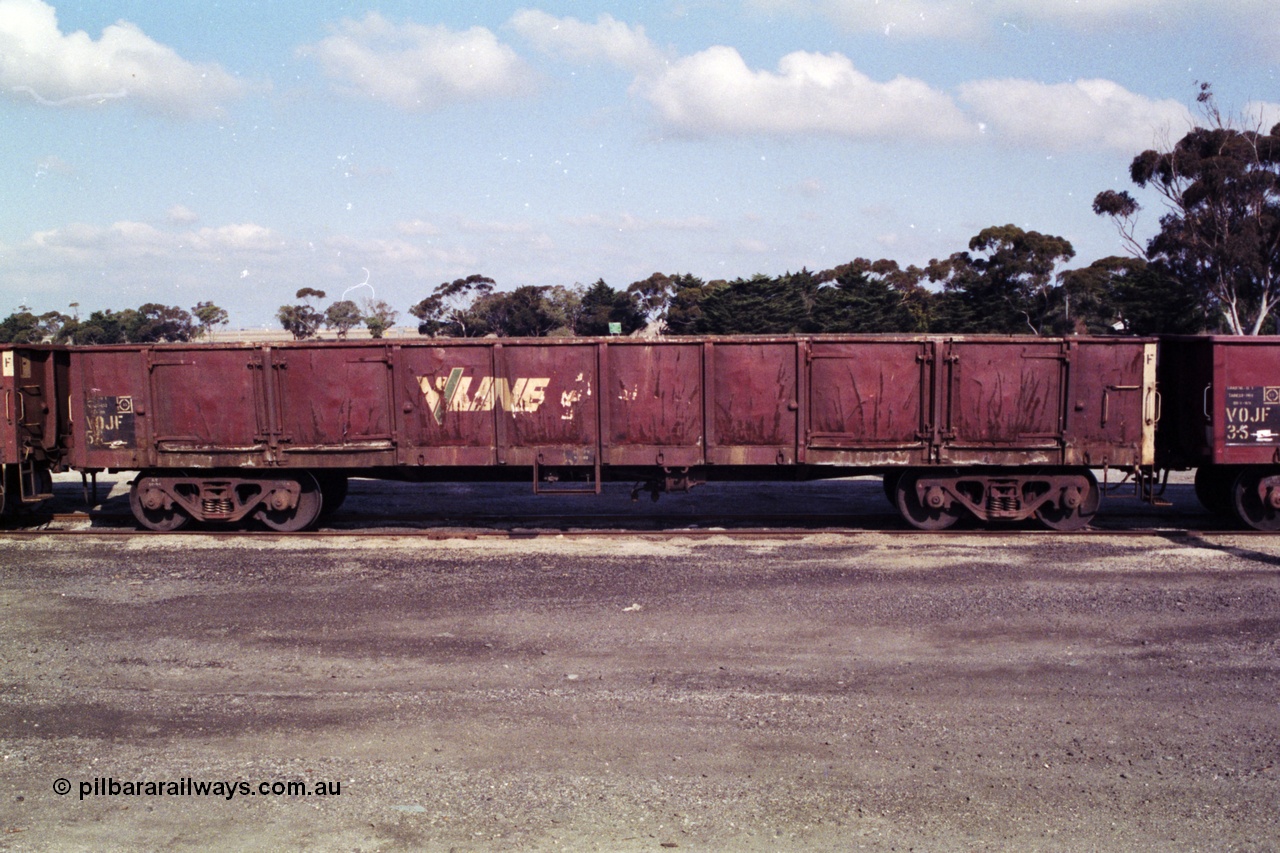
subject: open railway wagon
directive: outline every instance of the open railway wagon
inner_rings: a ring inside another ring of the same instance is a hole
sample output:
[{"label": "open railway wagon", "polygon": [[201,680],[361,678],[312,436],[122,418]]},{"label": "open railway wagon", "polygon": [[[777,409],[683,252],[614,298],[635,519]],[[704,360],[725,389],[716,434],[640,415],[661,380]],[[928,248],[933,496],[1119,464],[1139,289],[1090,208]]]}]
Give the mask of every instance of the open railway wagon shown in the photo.
[{"label": "open railway wagon", "polygon": [[65,350],[47,347],[27,348],[0,347],[0,394],[3,398],[3,418],[0,422],[0,515],[11,514],[24,504],[32,504],[52,496],[52,470],[59,464],[63,437],[69,433],[67,399],[56,390],[67,387],[68,360]]},{"label": "open railway wagon", "polygon": [[1208,509],[1259,530],[1280,531],[1280,337],[1248,336],[1162,337],[1159,374],[1165,410],[1160,426],[1158,466],[1167,469],[1196,469],[1195,489],[1198,499]]},{"label": "open railway wagon", "polygon": [[1154,459],[1156,344],[1145,339],[900,336],[861,337],[668,339],[504,339],[251,345],[162,345],[77,348],[72,355],[69,396],[75,413],[69,465],[82,470],[140,470],[131,492],[132,509],[143,526],[166,531],[193,520],[232,523],[254,518],[279,531],[303,529],[342,500],[348,476],[435,480],[528,479],[536,490],[599,492],[602,480],[638,482],[654,493],[687,489],[706,479],[812,479],[860,473],[883,473],[888,497],[913,526],[942,529],[967,516],[986,522],[1036,518],[1057,529],[1087,525],[1101,499],[1092,468],[1149,469]]}]

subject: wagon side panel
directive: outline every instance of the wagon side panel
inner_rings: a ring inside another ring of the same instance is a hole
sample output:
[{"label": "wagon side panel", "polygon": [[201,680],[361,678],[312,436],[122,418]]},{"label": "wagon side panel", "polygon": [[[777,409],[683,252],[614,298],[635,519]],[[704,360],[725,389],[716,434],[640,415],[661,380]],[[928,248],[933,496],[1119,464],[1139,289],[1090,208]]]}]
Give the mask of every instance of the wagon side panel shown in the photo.
[{"label": "wagon side panel", "polygon": [[407,346],[399,351],[396,371],[395,402],[400,410],[399,450],[402,464],[422,466],[483,466],[497,464],[496,422],[492,408],[499,397],[494,396],[494,345],[486,343],[444,343],[439,345]]},{"label": "wagon side panel", "polygon": [[597,375],[597,344],[561,344],[549,342],[508,345],[495,349],[496,381],[490,390],[499,438],[508,465],[594,466],[599,458],[599,383]]},{"label": "wagon side panel", "polygon": [[1153,465],[1154,461],[1154,432],[1159,403],[1155,395],[1156,345],[1153,341],[1117,338],[1071,341],[1068,396],[1066,400],[1065,463],[1074,465],[1113,466]]},{"label": "wagon side panel", "polygon": [[1212,339],[1212,375],[1209,387],[1200,393],[1208,403],[1208,437],[1211,448],[1211,461],[1220,464],[1245,465],[1280,465],[1280,337],[1229,338],[1217,337]]},{"label": "wagon side panel", "polygon": [[278,417],[279,433],[275,438],[280,458],[291,467],[373,467],[391,465],[396,463],[390,350],[383,345],[322,345],[271,349],[267,361],[267,379],[274,382],[274,414]]},{"label": "wagon side panel", "polygon": [[808,356],[807,431],[808,462],[862,466],[892,466],[921,465],[929,462],[929,442],[932,426],[932,343],[926,340],[886,340],[872,339],[833,342],[814,341]]},{"label": "wagon side panel", "polygon": [[57,455],[60,447],[65,413],[64,390],[59,392],[58,377],[62,372],[61,363],[65,358],[65,352],[60,348],[45,346],[19,346],[0,355],[0,384],[3,388],[6,430],[9,434],[11,462],[34,458],[45,460]]},{"label": "wagon side panel", "polygon": [[604,461],[611,465],[689,467],[704,464],[703,444],[704,434],[703,355],[705,345],[697,343],[628,344],[602,344],[599,349],[602,375],[601,404]]},{"label": "wagon side panel", "polygon": [[1013,339],[965,339],[949,341],[944,346],[946,428],[941,435],[939,462],[954,464],[991,464],[996,465],[1059,464],[1063,462],[1064,393],[1067,352],[1062,341]]},{"label": "wagon side panel", "polygon": [[720,465],[788,465],[797,463],[800,399],[798,359],[801,351],[798,342],[750,342],[717,343],[708,346],[706,357],[707,387],[711,395],[707,442],[708,463]]},{"label": "wagon side panel", "polygon": [[[148,372],[148,389],[154,403],[141,415],[149,420],[156,464],[165,467],[253,467],[267,464],[267,431],[261,415],[257,390],[262,378],[261,362],[257,350],[247,347],[158,348],[139,351],[139,358],[145,362],[136,367]],[[89,359],[96,362],[102,354],[94,354]]]},{"label": "wagon side panel", "polygon": [[72,434],[71,464],[77,467],[137,469],[155,465],[151,397],[146,363],[148,352],[147,348],[115,348],[102,350],[78,349],[71,354],[70,399]]}]

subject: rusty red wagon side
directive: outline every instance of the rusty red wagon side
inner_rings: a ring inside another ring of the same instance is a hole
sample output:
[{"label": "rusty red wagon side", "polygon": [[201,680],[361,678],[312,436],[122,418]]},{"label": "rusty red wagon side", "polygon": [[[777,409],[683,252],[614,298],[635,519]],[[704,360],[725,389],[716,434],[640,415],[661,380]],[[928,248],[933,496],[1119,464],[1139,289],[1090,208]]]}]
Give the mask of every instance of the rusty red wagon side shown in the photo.
[{"label": "rusty red wagon side", "polygon": [[71,395],[76,417],[75,463],[78,467],[139,469],[132,502],[142,524],[166,530],[188,520],[238,521],[252,516],[279,530],[304,527],[340,499],[348,475],[451,479],[529,478],[538,488],[597,490],[605,479],[641,480],[657,493],[713,478],[790,479],[882,472],[891,498],[912,525],[939,529],[968,514],[985,521],[1039,518],[1051,526],[1070,529],[1088,523],[1100,498],[1090,467],[1149,468],[1154,457],[1155,343],[1144,339],[905,336],[618,339],[502,339],[257,345],[101,347],[78,350],[72,362]]},{"label": "rusty red wagon side", "polygon": [[1161,339],[1160,378],[1166,411],[1160,427],[1160,467],[1170,469],[1196,468],[1196,492],[1203,506],[1217,513],[1235,517],[1257,530],[1280,530],[1280,336],[1203,336],[1199,337],[1169,337]]}]

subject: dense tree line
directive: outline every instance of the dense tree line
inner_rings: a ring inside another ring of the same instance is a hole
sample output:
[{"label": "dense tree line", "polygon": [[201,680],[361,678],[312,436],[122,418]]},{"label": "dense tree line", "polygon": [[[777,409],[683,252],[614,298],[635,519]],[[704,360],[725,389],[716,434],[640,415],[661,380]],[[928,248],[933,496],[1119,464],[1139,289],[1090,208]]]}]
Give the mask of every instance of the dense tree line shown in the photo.
[{"label": "dense tree line", "polygon": [[214,328],[228,322],[228,313],[211,302],[200,302],[189,311],[176,306],[148,303],[134,309],[94,311],[85,319],[55,311],[35,315],[26,305],[0,321],[0,343],[37,343],[46,342],[77,345],[189,341],[208,336]]},{"label": "dense tree line", "polygon": [[[1064,269],[1076,254],[1068,239],[1008,225],[985,228],[969,241],[967,249],[919,267],[900,267],[895,261],[858,259],[832,269],[708,282],[689,274],[656,273],[619,291],[600,279],[590,286],[522,286],[499,292],[495,280],[479,274],[443,283],[409,309],[422,335],[460,337],[630,334],[644,327],[676,335],[854,333],[1137,334],[1219,332],[1254,334],[1276,332],[1280,294],[1280,123],[1265,132],[1226,120],[1217,109],[1210,85],[1204,84],[1198,96],[1205,122],[1164,151],[1146,150],[1131,160],[1130,179],[1139,187],[1152,191],[1164,206],[1157,233],[1143,245],[1135,236],[1141,205],[1127,190],[1106,190],[1095,195],[1093,211],[1114,220],[1131,256],[1103,258],[1083,267]],[[189,311],[153,303],[119,312],[95,311],[85,320],[55,312],[36,315],[25,307],[0,322],[0,342],[58,341],[77,344],[190,340],[227,321],[226,311],[204,301]],[[378,338],[399,316],[386,302],[338,300],[321,310],[324,292],[305,286],[276,313],[281,326],[299,340],[314,337],[323,326],[342,338],[361,323]]]},{"label": "dense tree line", "polygon": [[690,274],[656,274],[618,291],[601,280],[589,287],[521,287],[501,293],[493,280],[479,275],[442,284],[409,311],[420,320],[420,334],[451,337],[628,334],[647,325],[664,334],[683,335],[867,333],[1123,334],[1194,333],[1216,328],[1203,295],[1159,267],[1136,258],[1109,257],[1083,268],[1056,272],[1057,267],[1075,254],[1069,241],[1006,225],[984,229],[969,242],[969,249],[919,267],[901,268],[895,261],[858,259],[833,269],[707,282]]},{"label": "dense tree line", "polygon": [[[876,333],[1124,334],[1193,333],[1218,328],[1204,294],[1160,266],[1139,259],[1114,257],[1055,274],[1056,266],[1074,254],[1069,241],[1008,225],[985,229],[970,241],[969,249],[921,267],[900,267],[895,261],[859,259],[832,269],[707,282],[691,274],[654,274],[619,291],[600,279],[590,286],[521,286],[501,292],[493,279],[479,275],[444,283],[409,309],[422,335],[446,337],[513,337],[629,335],[645,328],[672,335]],[[227,322],[227,311],[203,301],[190,311],[154,303],[120,311],[98,310],[82,320],[56,311],[37,315],[24,307],[0,322],[0,342],[98,344],[192,341]],[[295,296],[297,303],[280,307],[276,319],[296,340],[310,339],[326,328],[341,338],[363,323],[376,338],[393,325],[398,314],[385,303],[338,300],[322,308],[323,291],[303,287]]]}]

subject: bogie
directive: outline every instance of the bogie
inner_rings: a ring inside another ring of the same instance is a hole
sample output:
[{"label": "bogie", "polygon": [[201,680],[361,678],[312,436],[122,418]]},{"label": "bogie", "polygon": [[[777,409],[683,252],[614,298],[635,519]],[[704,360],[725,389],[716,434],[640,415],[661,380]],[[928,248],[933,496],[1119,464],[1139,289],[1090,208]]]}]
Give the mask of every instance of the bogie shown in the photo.
[{"label": "bogie", "polygon": [[1087,526],[1100,507],[1101,493],[1095,477],[1088,468],[1039,471],[1018,469],[933,471],[926,469],[915,469],[896,476],[895,494],[897,507],[906,521],[918,529],[937,530],[948,528],[967,515],[985,523],[1022,521],[1034,517],[1051,529],[1065,531],[1081,529]]},{"label": "bogie", "polygon": [[274,531],[295,532],[311,527],[320,516],[323,505],[322,490],[317,478],[308,471],[279,472],[274,474],[250,475],[214,471],[203,474],[183,471],[152,470],[141,473],[133,482],[130,492],[130,506],[137,521],[145,528],[158,531],[170,531],[180,529],[192,521],[218,525],[234,525],[253,518]]}]

